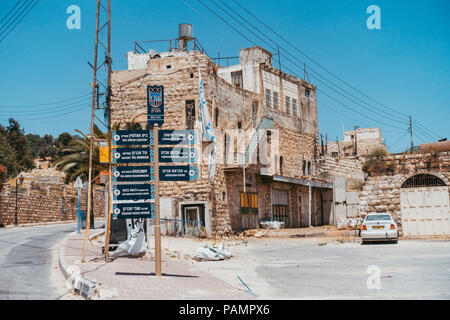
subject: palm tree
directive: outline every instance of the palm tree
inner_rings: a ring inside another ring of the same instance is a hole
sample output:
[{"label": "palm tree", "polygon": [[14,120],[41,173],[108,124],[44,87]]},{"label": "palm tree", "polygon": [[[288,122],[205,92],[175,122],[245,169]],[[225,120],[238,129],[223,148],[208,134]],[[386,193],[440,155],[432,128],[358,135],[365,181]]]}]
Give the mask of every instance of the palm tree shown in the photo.
[{"label": "palm tree", "polygon": [[[61,150],[65,154],[57,160],[55,166],[56,168],[61,170],[66,173],[66,182],[70,182],[75,180],[79,175],[85,182],[88,178],[89,166],[90,140],[90,137],[78,129],[75,131],[82,136],[72,140],[68,146]],[[92,166],[93,164],[92,170],[94,178],[98,176],[101,170],[106,170],[108,166],[107,164],[101,164],[99,160],[99,141],[107,139],[107,133],[102,132],[95,124],[94,127],[94,148]]]}]

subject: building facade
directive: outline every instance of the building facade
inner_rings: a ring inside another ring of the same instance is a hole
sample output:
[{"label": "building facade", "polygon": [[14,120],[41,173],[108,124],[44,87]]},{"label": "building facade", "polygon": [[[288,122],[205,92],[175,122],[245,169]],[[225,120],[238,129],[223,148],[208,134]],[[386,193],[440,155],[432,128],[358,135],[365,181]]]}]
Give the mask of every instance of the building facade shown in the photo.
[{"label": "building facade", "polygon": [[260,220],[276,220],[285,222],[285,227],[296,227],[327,224],[332,221],[332,185],[320,179],[318,172],[318,131],[316,89],[311,84],[287,74],[273,67],[271,53],[259,47],[240,49],[239,64],[228,67],[221,67],[199,50],[173,49],[168,52],[154,53],[128,52],[128,69],[112,72],[111,114],[113,125],[122,126],[131,121],[147,127],[147,85],[164,85],[165,122],[162,129],[199,129],[198,116],[199,75],[203,80],[206,102],[214,131],[216,150],[216,173],[211,177],[208,162],[212,142],[200,141],[197,146],[200,155],[198,165],[199,177],[194,181],[160,182],[161,216],[170,219],[201,221],[207,234],[220,236],[250,228],[258,228]]}]

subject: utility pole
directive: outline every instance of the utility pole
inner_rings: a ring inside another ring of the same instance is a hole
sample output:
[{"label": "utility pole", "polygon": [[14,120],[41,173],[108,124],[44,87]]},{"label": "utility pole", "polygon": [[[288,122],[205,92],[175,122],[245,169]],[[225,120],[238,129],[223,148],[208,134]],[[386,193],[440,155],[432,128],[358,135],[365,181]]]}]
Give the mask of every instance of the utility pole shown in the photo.
[{"label": "utility pole", "polygon": [[112,137],[111,114],[111,66],[112,62],[111,57],[111,19],[110,21],[111,7],[110,0],[108,0],[107,18],[108,30],[108,44],[107,42],[108,51],[106,59],[107,59],[108,71],[106,99],[106,105],[108,117],[107,126],[108,124],[108,148],[109,158],[108,183],[108,187],[107,224],[105,232],[105,261],[108,262],[109,260],[109,241],[111,220],[112,202]]},{"label": "utility pole", "polygon": [[88,185],[88,194],[86,215],[87,221],[84,240],[81,262],[85,262],[86,245],[89,236],[90,218],[90,214],[92,198],[91,199],[92,179],[92,163],[94,144],[94,121],[96,101],[97,77],[97,62],[98,46],[99,24],[99,20],[100,0],[97,0],[96,23],[95,49],[94,62],[93,81],[91,85],[93,89],[92,98],[91,122],[90,127],[90,145],[89,162]]},{"label": "utility pole", "polygon": [[411,147],[410,152],[413,152],[413,139],[412,124],[412,118],[410,115],[409,118],[410,122],[409,120],[410,125],[409,127],[411,142]]}]

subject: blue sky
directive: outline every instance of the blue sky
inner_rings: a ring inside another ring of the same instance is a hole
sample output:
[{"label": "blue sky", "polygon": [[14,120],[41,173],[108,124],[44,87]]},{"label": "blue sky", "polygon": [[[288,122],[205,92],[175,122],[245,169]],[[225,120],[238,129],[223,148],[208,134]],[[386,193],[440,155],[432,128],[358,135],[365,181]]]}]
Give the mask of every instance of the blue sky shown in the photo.
[{"label": "blue sky", "polygon": [[[402,152],[410,145],[407,115],[431,130],[413,127],[415,145],[440,137],[450,138],[449,112],[450,90],[450,2],[446,0],[418,1],[389,0],[307,1],[280,0],[276,1],[248,0],[239,2],[259,18],[319,64],[353,87],[347,86],[290,47],[248,15],[231,0],[226,0],[227,4],[244,16],[252,23],[310,68],[311,82],[318,87],[319,132],[333,140],[342,138],[343,128],[377,126],[382,129],[386,144],[392,152]],[[92,71],[86,62],[93,60],[95,21],[95,0],[48,0],[39,2],[29,15],[0,44],[0,123],[5,125],[9,116],[18,119],[28,133],[57,135],[65,131],[73,133],[76,128],[88,132]],[[133,50],[133,41],[176,38],[179,23],[189,23],[193,25],[194,34],[212,57],[216,57],[219,49],[221,56],[237,56],[240,48],[254,46],[216,17],[196,0],[168,0],[164,1],[112,0],[112,48],[113,70],[126,69],[126,52]],[[66,27],[67,7],[73,4],[81,7],[81,30],[70,30]],[[365,12],[369,5],[378,5],[381,10],[381,30],[369,30],[365,23],[370,14]],[[267,48],[265,44],[228,17],[209,0],[201,0],[208,6],[224,17],[256,43]],[[281,61],[284,71],[303,75],[303,71],[282,56]],[[17,0],[1,0],[0,5],[0,19],[13,7]],[[62,101],[74,97],[81,98],[51,105],[28,107],[18,107]],[[332,82],[331,89],[318,81],[322,79],[315,72]],[[377,107],[376,113],[369,113],[361,105],[372,109]],[[341,96],[352,93],[351,101]],[[349,106],[351,110],[336,102],[333,98]],[[80,110],[70,114],[64,114],[69,110]],[[368,115],[371,119],[361,116],[358,112]],[[222,6],[219,0],[213,0]]]}]

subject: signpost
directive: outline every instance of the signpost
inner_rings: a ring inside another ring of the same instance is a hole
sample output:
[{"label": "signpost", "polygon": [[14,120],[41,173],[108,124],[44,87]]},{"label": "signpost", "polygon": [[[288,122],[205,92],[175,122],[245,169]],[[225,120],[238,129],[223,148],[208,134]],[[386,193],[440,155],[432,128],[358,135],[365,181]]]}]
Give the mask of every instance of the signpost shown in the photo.
[{"label": "signpost", "polygon": [[126,202],[144,202],[147,200],[154,200],[155,196],[154,191],[154,186],[150,184],[119,184],[113,186],[113,203]]},{"label": "signpost", "polygon": [[80,234],[81,224],[81,220],[80,201],[80,193],[81,189],[83,186],[82,180],[81,180],[80,176],[78,176],[74,184],[74,188],[77,188],[78,192],[78,196],[77,217],[77,233]]},{"label": "signpost", "polygon": [[196,134],[194,130],[159,130],[159,134],[158,141],[159,145],[192,145],[196,143]]},{"label": "signpost", "polygon": [[113,146],[134,145],[153,145],[153,135],[151,131],[147,130],[117,130],[113,132],[113,143],[112,141]]},{"label": "signpost", "polygon": [[195,162],[198,158],[198,154],[195,148],[187,147],[163,147],[159,149],[159,162],[166,163],[191,163]]},{"label": "signpost", "polygon": [[196,166],[188,165],[179,165],[175,166],[159,166],[159,173],[160,181],[193,181],[197,179],[199,175],[199,171]]},{"label": "signpost", "polygon": [[140,203],[117,203],[113,205],[113,214],[119,219],[128,219],[151,218],[155,218],[155,204],[148,202],[144,202]]},{"label": "signpost", "polygon": [[113,171],[112,178],[114,183],[125,182],[135,182],[154,181],[154,170],[153,166],[147,165],[143,166],[122,166],[114,168]]},{"label": "signpost", "polygon": [[114,150],[113,155],[113,163],[153,163],[153,150],[147,147],[138,147],[134,148],[126,147],[121,147],[123,148],[118,148]]}]

